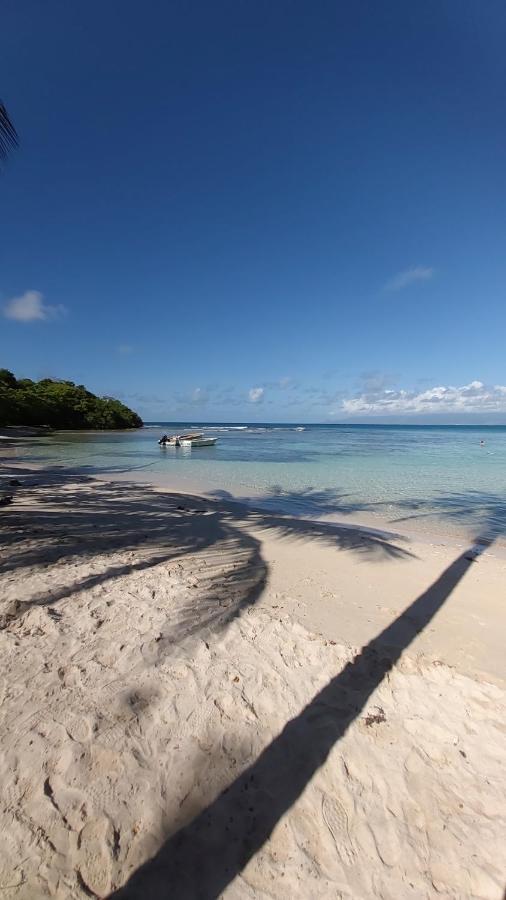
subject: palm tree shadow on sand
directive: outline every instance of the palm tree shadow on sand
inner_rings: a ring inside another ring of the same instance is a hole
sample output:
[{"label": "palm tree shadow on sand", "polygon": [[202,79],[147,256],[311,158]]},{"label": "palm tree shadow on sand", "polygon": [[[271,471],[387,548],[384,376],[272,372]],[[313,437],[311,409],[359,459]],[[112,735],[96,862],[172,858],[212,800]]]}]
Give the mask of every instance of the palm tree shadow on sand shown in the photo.
[{"label": "palm tree shadow on sand", "polygon": [[137,898],[192,900],[211,900],[218,897],[267,841],[278,822],[298,799],[316,772],[325,762],[330,752],[364,708],[370,697],[417,635],[429,624],[473,562],[467,549],[442,574],[436,581],[332,679],[266,748],[253,764],[247,769],[189,824],[170,837],[154,858],[142,866],[113,897],[122,900]]},{"label": "palm tree shadow on sand", "polygon": [[[468,490],[464,492],[442,492],[428,499],[422,498],[414,498],[398,501],[396,506],[405,513],[390,520],[391,524],[397,524],[420,520],[428,521],[436,517],[459,527],[471,528],[474,533],[474,544],[477,549],[489,547],[506,533],[506,494],[487,492],[475,490]],[[386,504],[377,504],[377,508],[380,508]]]},{"label": "palm tree shadow on sand", "polygon": [[[68,473],[55,467],[34,475],[17,469],[10,473],[25,479],[19,488],[19,500],[37,501],[29,513],[15,501],[1,518],[0,541],[6,556],[0,572],[24,578],[43,559],[46,566],[69,561],[75,574],[68,582],[50,585],[6,610],[0,609],[0,628],[35,606],[49,607],[64,601],[73,603],[81,591],[101,589],[114,579],[172,563],[176,566],[187,561],[200,571],[192,601],[178,609],[177,620],[170,618],[159,645],[160,655],[186,637],[214,635],[260,597],[268,578],[268,566],[261,553],[261,542],[249,529],[269,531],[286,539],[313,541],[378,562],[384,559],[409,560],[412,556],[399,535],[301,518],[296,515],[251,508],[237,503],[158,491],[136,482],[94,482],[92,491],[88,477]],[[336,493],[333,498],[319,497],[320,506],[339,508],[342,501]],[[264,499],[277,501],[274,491]]]},{"label": "palm tree shadow on sand", "polygon": [[[136,483],[97,483],[90,492],[85,480],[56,473],[59,490],[52,493],[51,483],[34,488],[40,502],[30,517],[16,503],[6,512],[3,531],[8,552],[7,569],[21,574],[39,563],[41,548],[52,560],[99,561],[98,572],[44,595],[34,595],[19,613],[31,605],[48,606],[63,600],[73,602],[79,592],[125,574],[190,556],[206,556],[210,563],[226,549],[232,563],[224,584],[221,565],[214,577],[212,565],[207,565],[211,576],[192,600],[192,606],[177,624],[173,622],[159,649],[162,654],[170,652],[170,643],[194,634],[216,633],[260,597],[269,573],[255,531],[265,529],[286,538],[312,540],[379,562],[390,557],[401,561],[412,557],[397,535],[306,519],[273,510],[247,509],[223,499],[217,504],[205,499],[157,492]],[[486,537],[491,514],[489,507],[484,521],[475,521],[480,542],[461,554],[419,598],[347,664],[282,731],[241,775],[185,827],[172,834],[153,859],[140,868],[114,896],[120,898],[173,898],[210,900],[219,896],[267,841],[279,820],[292,806],[407,647],[428,624],[493,536]],[[317,498],[321,512],[348,512],[348,500],[327,495]],[[119,567],[113,563],[116,550],[130,552],[131,563]],[[25,530],[32,540],[28,545],[23,544]],[[222,596],[231,598],[223,607]]]}]

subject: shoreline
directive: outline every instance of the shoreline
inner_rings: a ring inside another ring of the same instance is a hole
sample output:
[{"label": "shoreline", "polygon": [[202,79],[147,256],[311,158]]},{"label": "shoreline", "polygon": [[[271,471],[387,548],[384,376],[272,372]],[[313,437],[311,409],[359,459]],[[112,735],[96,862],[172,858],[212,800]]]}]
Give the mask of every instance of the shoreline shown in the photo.
[{"label": "shoreline", "polygon": [[[204,483],[191,479],[186,479],[183,486],[156,478],[148,479],[134,473],[93,475],[97,480],[126,481],[130,480],[159,490],[200,496],[215,502],[228,502],[254,509],[264,509],[278,512],[282,515],[291,515],[312,521],[319,521],[342,526],[370,531],[374,530],[388,535],[405,537],[411,540],[430,545],[459,549],[467,547],[474,542],[473,529],[469,526],[460,526],[440,520],[434,521],[427,527],[417,526],[416,521],[390,519],[383,514],[370,511],[349,513],[344,516],[338,512],[325,515],[297,513],[288,506],[283,506],[281,494],[279,508],[270,500],[266,503],[262,503],[263,495],[259,490],[256,494],[252,491],[250,497],[246,498],[226,492],[217,493],[207,489]],[[506,560],[506,537],[499,535],[483,552]]]},{"label": "shoreline", "polygon": [[[421,525],[414,519],[390,519],[381,513],[370,511],[348,513],[344,516],[337,513],[322,515],[315,513],[297,514],[296,510],[284,507],[281,499],[278,508],[270,498],[267,504],[262,504],[263,493],[256,493],[247,486],[250,496],[244,497],[222,491],[218,493],[213,488],[209,489],[204,481],[182,475],[171,480],[153,473],[152,477],[147,476],[145,471],[131,470],[123,472],[109,472],[88,474],[85,467],[73,467],[61,465],[57,471],[51,470],[54,476],[81,478],[86,477],[103,482],[131,482],[161,491],[201,497],[212,502],[232,503],[254,509],[265,509],[314,521],[319,521],[358,529],[377,530],[386,534],[398,535],[431,546],[438,546],[456,549],[467,547],[476,539],[472,527],[435,519],[428,525]],[[3,481],[2,468],[29,469],[26,477],[30,478],[30,470],[44,472],[47,466],[30,461],[29,465],[12,457],[0,462],[0,489]],[[500,559],[506,559],[506,537],[500,534],[481,553]]]},{"label": "shoreline", "polygon": [[[305,437],[268,439],[263,458],[264,438],[254,435],[245,441],[240,430],[231,434],[216,454],[160,453],[153,436],[159,424],[130,434],[123,432],[58,432],[51,438],[32,438],[32,451],[28,443],[6,450],[3,456],[23,465],[23,457],[28,457],[27,465],[61,461],[66,471],[105,479],[131,481],[171,491],[175,490],[230,500],[301,517],[396,532],[425,543],[459,548],[476,539],[488,540],[488,551],[499,557],[506,556],[504,469],[500,462],[506,452],[506,426],[496,448],[471,448],[467,438],[459,439],[456,445],[434,453],[433,439],[422,441],[420,454],[392,457],[390,452],[406,445],[404,438],[388,443],[388,458],[395,461],[383,467],[380,442],[376,448],[379,458],[364,462],[361,441],[348,456],[349,437],[323,440],[324,465],[319,462],[320,441],[310,438],[307,450]],[[271,465],[272,453],[276,462],[282,462],[284,452],[289,467]],[[335,464],[327,456],[334,446]],[[413,466],[415,462],[422,473],[419,479]]]},{"label": "shoreline", "polygon": [[[488,566],[495,574],[496,583],[506,576],[506,547],[501,539],[490,547],[469,539],[465,535],[445,537],[434,533],[393,530],[390,522],[362,514],[357,514],[341,519],[334,517],[305,517],[279,509],[248,503],[231,495],[217,497],[206,493],[199,486],[194,490],[175,488],[142,479],[131,479],[130,473],[98,476],[76,471],[63,467],[57,471],[36,466],[21,474],[19,479],[37,480],[37,488],[59,491],[64,483],[68,482],[91,492],[108,491],[116,492],[119,485],[124,486],[125,491],[143,489],[147,506],[155,498],[166,498],[169,503],[183,509],[182,505],[215,511],[218,515],[229,516],[236,526],[255,535],[262,549],[270,555],[274,547],[273,559],[282,557],[281,591],[285,589],[286,573],[291,570],[297,572],[309,563],[319,560],[313,576],[320,587],[320,567],[329,566],[329,547],[320,547],[319,543],[333,545],[337,535],[337,549],[358,548],[364,544],[382,552],[382,548],[391,548],[402,557],[408,558],[420,581],[433,571],[435,576],[439,566],[461,554],[471,563],[478,563],[478,571]],[[358,564],[347,565],[340,552],[337,564],[340,577],[349,579],[348,589],[355,595],[362,577],[359,569],[365,569],[366,579],[370,563],[363,556]],[[329,630],[335,638],[342,637],[329,617],[322,614],[323,604],[307,605],[302,622],[310,629],[317,627]],[[474,674],[481,677],[491,676],[506,680],[506,666],[496,662],[489,667],[484,657],[482,668],[475,668]],[[402,608],[402,596],[408,586],[408,597],[412,591],[408,573],[403,569],[398,571],[398,605]],[[346,640],[357,645],[366,643],[369,637],[368,630],[356,632],[353,626]],[[384,594],[394,587],[385,575],[390,567],[388,551],[381,563]],[[16,492],[21,502],[23,498],[23,480],[21,486],[8,489],[15,494],[15,500],[8,510],[16,511]],[[470,591],[467,609],[470,619],[476,620]],[[301,547],[305,550],[299,563],[299,549],[296,550],[296,565],[291,562],[296,547]],[[12,466],[12,474],[18,479],[20,466]],[[297,615],[299,611],[293,606],[291,612]],[[8,480],[12,475],[8,474],[3,477]],[[340,537],[345,539],[341,548]],[[469,675],[464,665],[462,671]]]}]

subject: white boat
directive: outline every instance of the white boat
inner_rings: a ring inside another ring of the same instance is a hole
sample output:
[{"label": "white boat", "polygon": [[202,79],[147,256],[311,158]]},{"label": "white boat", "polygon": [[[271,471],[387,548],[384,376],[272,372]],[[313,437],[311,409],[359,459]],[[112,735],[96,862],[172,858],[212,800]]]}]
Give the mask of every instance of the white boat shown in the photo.
[{"label": "white boat", "polygon": [[180,439],[180,445],[184,447],[192,447],[190,448],[201,447],[214,446],[217,440],[216,438],[208,437],[201,437],[197,438],[184,438]]},{"label": "white boat", "polygon": [[164,436],[163,438],[158,441],[159,445],[164,446],[171,446],[178,447],[183,441],[188,440],[200,439],[204,437],[203,433],[193,432],[179,435]]}]

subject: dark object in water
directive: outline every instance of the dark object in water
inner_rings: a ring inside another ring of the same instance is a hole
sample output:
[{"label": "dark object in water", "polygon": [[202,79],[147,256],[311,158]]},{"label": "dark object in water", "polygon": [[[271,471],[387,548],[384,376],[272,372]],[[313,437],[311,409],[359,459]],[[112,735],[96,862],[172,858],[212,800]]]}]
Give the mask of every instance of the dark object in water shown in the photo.
[{"label": "dark object in water", "polygon": [[14,479],[9,480],[8,484],[11,486],[21,486],[22,482],[18,479],[14,478]]},{"label": "dark object in water", "polygon": [[0,506],[5,506],[9,504],[13,501],[13,495],[5,495],[1,497],[0,498]]}]

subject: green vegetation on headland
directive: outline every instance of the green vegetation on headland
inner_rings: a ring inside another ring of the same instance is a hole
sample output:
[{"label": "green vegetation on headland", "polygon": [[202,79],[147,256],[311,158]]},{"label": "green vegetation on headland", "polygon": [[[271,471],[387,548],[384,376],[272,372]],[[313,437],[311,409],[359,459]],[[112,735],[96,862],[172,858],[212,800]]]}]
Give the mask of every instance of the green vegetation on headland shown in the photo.
[{"label": "green vegetation on headland", "polygon": [[90,392],[82,385],[76,385],[72,382],[49,379],[43,379],[37,382],[27,379],[18,380],[8,369],[0,369],[0,426],[48,426],[55,429],[120,429],[141,427],[143,423],[138,415],[119,401],[108,397],[100,398]]}]

